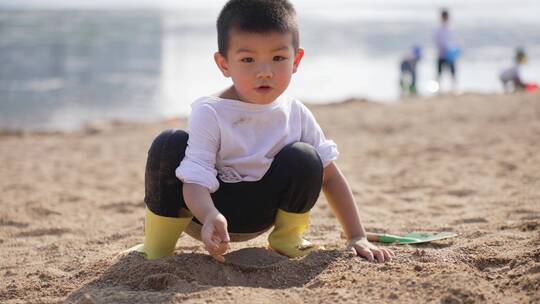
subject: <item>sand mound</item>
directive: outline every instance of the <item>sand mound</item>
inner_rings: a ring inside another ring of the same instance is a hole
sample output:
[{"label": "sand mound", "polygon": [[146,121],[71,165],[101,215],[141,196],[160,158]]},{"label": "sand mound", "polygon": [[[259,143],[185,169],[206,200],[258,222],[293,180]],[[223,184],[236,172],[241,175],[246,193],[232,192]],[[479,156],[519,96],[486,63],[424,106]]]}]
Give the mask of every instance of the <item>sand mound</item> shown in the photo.
[{"label": "sand mound", "polygon": [[175,256],[151,261],[144,259],[141,254],[134,252],[121,256],[101,274],[101,276],[70,296],[68,302],[82,302],[97,301],[101,303],[108,303],[114,300],[118,292],[124,293],[127,301],[133,303],[148,300],[147,293],[159,291],[175,294],[183,294],[199,292],[214,287],[246,287],[272,289],[281,289],[304,286],[341,256],[347,254],[336,250],[315,252],[302,259],[290,259],[262,248],[246,248],[227,253],[225,263],[221,264],[205,254],[195,253],[180,254]]}]

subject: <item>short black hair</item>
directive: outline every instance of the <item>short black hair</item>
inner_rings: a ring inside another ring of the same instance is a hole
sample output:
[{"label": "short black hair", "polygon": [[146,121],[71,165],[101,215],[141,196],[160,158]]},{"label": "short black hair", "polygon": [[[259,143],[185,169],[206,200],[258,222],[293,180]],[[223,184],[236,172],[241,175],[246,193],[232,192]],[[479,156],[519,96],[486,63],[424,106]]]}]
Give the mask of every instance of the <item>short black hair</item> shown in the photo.
[{"label": "short black hair", "polygon": [[443,8],[442,10],[441,8],[441,18],[445,20],[448,20],[449,16],[449,13],[447,9]]},{"label": "short black hair", "polygon": [[520,62],[527,58],[524,48],[520,47],[518,47],[515,52],[515,58],[516,62]]},{"label": "short black hair", "polygon": [[233,30],[252,33],[267,33],[271,32],[288,33],[292,33],[294,50],[297,51],[299,47],[299,37],[298,24],[295,10],[292,4],[286,0],[230,0],[225,5],[221,11],[217,20],[218,46],[218,50],[223,56],[227,56],[230,38],[230,32]]}]

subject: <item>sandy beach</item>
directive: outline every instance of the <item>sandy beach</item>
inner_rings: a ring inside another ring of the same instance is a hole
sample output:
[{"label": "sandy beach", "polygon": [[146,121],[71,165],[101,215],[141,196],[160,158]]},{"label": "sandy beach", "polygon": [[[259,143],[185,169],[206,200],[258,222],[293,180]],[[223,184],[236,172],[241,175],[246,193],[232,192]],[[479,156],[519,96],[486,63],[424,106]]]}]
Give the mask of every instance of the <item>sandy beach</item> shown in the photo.
[{"label": "sandy beach", "polygon": [[266,250],[266,234],[245,243],[233,243],[224,264],[211,260],[201,244],[188,236],[182,236],[173,257],[148,262],[137,253],[118,254],[142,240],[145,156],[152,139],[166,128],[185,128],[186,120],[172,120],[152,124],[118,123],[95,124],[77,132],[48,134],[30,133],[0,133],[0,303],[338,303],[540,303],[540,94],[494,95],[464,94],[406,101],[395,105],[384,105],[355,100],[330,105],[310,106],[328,137],[337,142],[341,155],[338,164],[348,179],[368,231],[398,234],[414,231],[454,231],[459,237],[420,245],[389,245],[398,255],[390,264],[371,264],[345,251],[339,225],[322,195],[314,208],[311,227],[306,238],[327,248],[301,259],[288,259]]}]

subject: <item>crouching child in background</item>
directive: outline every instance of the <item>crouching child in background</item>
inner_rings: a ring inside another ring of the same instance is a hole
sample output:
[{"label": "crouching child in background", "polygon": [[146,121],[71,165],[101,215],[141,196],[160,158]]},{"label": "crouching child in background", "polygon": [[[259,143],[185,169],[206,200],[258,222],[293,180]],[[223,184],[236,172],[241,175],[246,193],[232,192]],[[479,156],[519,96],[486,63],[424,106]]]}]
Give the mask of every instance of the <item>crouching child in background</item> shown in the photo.
[{"label": "crouching child in background", "polygon": [[529,91],[533,92],[537,90],[537,85],[533,83],[525,83],[522,78],[521,73],[521,67],[527,63],[527,57],[525,51],[521,48],[517,48],[514,59],[514,65],[505,69],[500,73],[499,77],[502,83],[505,92]]}]

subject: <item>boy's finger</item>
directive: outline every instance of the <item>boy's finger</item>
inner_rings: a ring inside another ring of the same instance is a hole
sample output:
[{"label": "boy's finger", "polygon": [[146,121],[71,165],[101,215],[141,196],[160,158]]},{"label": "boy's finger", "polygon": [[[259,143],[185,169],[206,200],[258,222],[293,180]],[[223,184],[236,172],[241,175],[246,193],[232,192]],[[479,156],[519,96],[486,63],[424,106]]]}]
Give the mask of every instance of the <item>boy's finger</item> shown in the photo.
[{"label": "boy's finger", "polygon": [[225,233],[215,234],[213,239],[215,243],[221,246],[223,244],[228,245],[230,241],[229,235],[226,231]]},{"label": "boy's finger", "polygon": [[215,246],[220,248],[223,247],[228,248],[229,244],[228,233],[225,240],[223,235],[220,236],[218,233],[215,233],[212,239],[213,243],[217,245]]},{"label": "boy's finger", "polygon": [[217,249],[220,247],[220,243],[215,240],[212,238],[204,239],[203,237],[203,242],[205,245],[206,250],[211,254]]},{"label": "boy's finger", "polygon": [[221,255],[212,255],[212,257],[216,260],[221,263],[225,262],[225,258]]},{"label": "boy's finger", "polygon": [[205,228],[204,226],[201,232],[201,238],[204,244],[206,245],[207,249],[209,248],[216,247],[219,242],[217,244],[214,240],[212,236],[212,234],[213,234],[211,229],[203,229]]},{"label": "boy's finger", "polygon": [[230,238],[228,233],[227,230],[225,230],[222,236],[222,242],[227,243],[231,242],[230,241]]},{"label": "boy's finger", "polygon": [[210,255],[214,255],[215,253],[215,247],[212,246],[214,245],[206,245],[205,248]]},{"label": "boy's finger", "polygon": [[370,262],[374,262],[374,258],[373,254],[370,250],[361,248],[363,249],[357,249],[357,253],[362,257],[363,257],[369,261]]},{"label": "boy's finger", "polygon": [[207,239],[203,238],[203,242],[205,245],[206,250],[212,255],[217,254],[224,254],[229,247],[229,243],[223,243],[218,237],[214,236]]},{"label": "boy's finger", "polygon": [[388,253],[391,258],[395,257],[395,254],[392,250],[385,248],[387,253]]},{"label": "boy's finger", "polygon": [[375,257],[377,261],[377,262],[382,263],[386,260],[385,259],[383,252],[379,249],[372,249],[373,254]]},{"label": "boy's finger", "polygon": [[217,247],[212,250],[212,254],[221,255],[223,255],[229,248],[229,247],[228,243],[222,243],[217,246]]},{"label": "boy's finger", "polygon": [[220,240],[223,243],[227,243],[231,240],[230,239],[227,229],[227,226],[224,222],[223,224],[217,225],[216,229],[217,227],[216,235]]},{"label": "boy's finger", "polygon": [[389,250],[384,248],[381,248],[381,250],[383,253],[386,261],[391,261],[392,259],[392,255],[391,255]]}]

